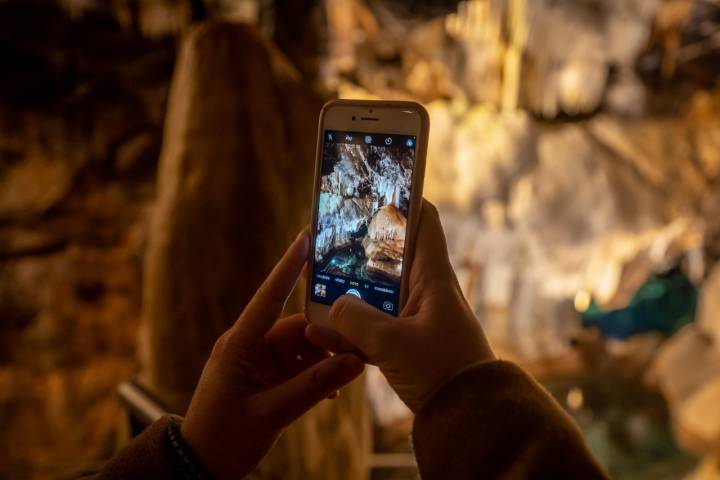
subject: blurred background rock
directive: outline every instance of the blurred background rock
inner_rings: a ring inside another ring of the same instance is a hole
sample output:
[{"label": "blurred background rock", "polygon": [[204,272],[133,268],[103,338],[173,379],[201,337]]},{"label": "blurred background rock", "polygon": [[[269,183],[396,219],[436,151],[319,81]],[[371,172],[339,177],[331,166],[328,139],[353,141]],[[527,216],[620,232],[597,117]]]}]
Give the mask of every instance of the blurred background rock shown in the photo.
[{"label": "blurred background rock", "polygon": [[[229,324],[294,233],[307,221],[317,113],[324,99],[333,98],[412,98],[428,106],[432,127],[425,193],[439,206],[459,281],[500,356],[517,361],[539,377],[579,423],[591,448],[615,478],[719,478],[720,447],[720,84],[720,3],[710,0],[431,0],[114,0],[0,1],[0,331],[0,478],[67,478],[102,465],[129,437],[127,416],[115,393],[118,384],[134,377],[166,405],[181,413],[213,338]],[[334,406],[325,405],[291,430],[259,473],[262,478],[375,478],[414,478],[407,436],[412,419],[373,369]],[[298,296],[288,308],[302,308]]]}]

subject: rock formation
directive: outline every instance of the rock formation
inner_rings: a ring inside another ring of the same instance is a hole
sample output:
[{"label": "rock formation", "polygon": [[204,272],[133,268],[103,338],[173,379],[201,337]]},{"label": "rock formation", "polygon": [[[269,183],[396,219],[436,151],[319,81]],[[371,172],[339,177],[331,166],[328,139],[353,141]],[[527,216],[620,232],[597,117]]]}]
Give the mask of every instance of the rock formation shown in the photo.
[{"label": "rock formation", "polygon": [[[641,114],[645,106],[645,88],[635,71],[636,62],[651,38],[652,20],[662,1],[656,0],[619,0],[597,1],[553,0],[471,0],[459,2],[430,2],[442,6],[434,16],[431,7],[417,8],[414,2],[378,0],[371,2],[347,2],[354,5],[366,3],[376,8],[364,9],[363,20],[369,15],[370,21],[361,21],[357,9],[333,7],[345,21],[329,23],[331,51],[343,50],[344,55],[331,55],[328,72],[342,71],[346,77],[386,99],[409,94],[423,102],[451,98],[463,98],[475,103],[486,103],[510,111],[521,107],[547,118],[569,115],[590,114],[603,107],[627,114]],[[363,33],[352,36],[348,31],[354,29]],[[401,59],[396,63],[388,61],[388,57]],[[608,75],[611,68],[618,74]],[[427,21],[420,20],[431,13]],[[362,53],[352,57],[353,51]]]},{"label": "rock formation", "polygon": [[[154,394],[177,412],[184,411],[215,339],[232,324],[292,239],[308,220],[315,146],[315,123],[307,120],[316,118],[324,100],[306,86],[273,47],[250,27],[226,23],[208,23],[192,29],[185,38],[171,87],[160,166],[157,201],[153,213],[144,268],[142,381]],[[365,472],[364,388],[361,380],[348,387],[337,401],[323,403],[288,429],[258,471],[261,478],[364,478]],[[286,306],[289,312],[302,309],[302,287]]]},{"label": "rock formation", "polygon": [[[501,113],[487,106],[465,106],[450,102],[433,102],[429,107],[432,127],[424,195],[440,206],[451,255],[467,297],[483,319],[493,344],[508,344],[528,359],[558,354],[569,349],[568,338],[575,334],[568,324],[557,320],[556,308],[579,293],[588,294],[606,308],[620,308],[653,270],[677,259],[679,253],[699,248],[696,239],[705,228],[708,248],[717,236],[717,210],[707,202],[708,213],[700,214],[699,207],[709,195],[718,177],[718,163],[717,114],[720,109],[710,93],[697,93],[692,109],[678,118],[660,117],[640,119],[601,114],[584,121],[548,126],[521,111]],[[703,261],[692,261],[701,271]]]},{"label": "rock formation", "polygon": [[375,198],[369,190],[370,174],[371,170],[363,150],[368,148],[360,145],[343,145],[336,145],[336,153],[339,159],[329,174],[322,177],[320,189],[318,222],[319,230],[317,237],[316,252],[316,260],[321,262],[329,251],[349,245],[352,237],[364,227],[377,207]]},{"label": "rock formation", "polygon": [[406,232],[407,219],[393,203],[389,203],[378,210],[370,223],[367,234],[362,243],[367,257],[367,270],[382,272],[399,281],[401,274]]},{"label": "rock formation", "polygon": [[137,38],[113,28],[112,19],[102,16],[72,19],[49,2],[0,1],[0,53],[7,62],[0,80],[0,337],[0,479],[75,478],[100,465],[116,451],[127,436],[127,420],[116,394],[117,385],[137,371],[136,344],[140,304],[141,256],[144,250],[148,205],[154,199],[157,158],[162,134],[162,114],[175,55],[173,41]]},{"label": "rock formation", "polygon": [[318,228],[314,257],[319,264],[325,262],[338,250],[348,247],[354,242],[360,243],[367,259],[365,263],[368,271],[381,273],[398,280],[402,265],[406,220],[404,212],[408,210],[411,185],[412,159],[406,149],[346,144],[328,146],[328,151],[324,152],[324,168],[333,167],[321,180],[319,201]]}]

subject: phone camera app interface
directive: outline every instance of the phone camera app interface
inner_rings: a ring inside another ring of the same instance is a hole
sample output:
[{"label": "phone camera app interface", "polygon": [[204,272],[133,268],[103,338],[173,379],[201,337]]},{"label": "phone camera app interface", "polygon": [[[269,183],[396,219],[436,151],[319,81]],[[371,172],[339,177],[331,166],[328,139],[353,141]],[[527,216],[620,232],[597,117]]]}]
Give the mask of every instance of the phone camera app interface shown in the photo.
[{"label": "phone camera app interface", "polygon": [[353,295],[390,314],[397,315],[411,190],[416,137],[412,136],[353,132],[325,131],[322,155],[320,189],[315,235],[313,280],[311,288],[311,301],[330,305],[339,297],[346,294]]}]

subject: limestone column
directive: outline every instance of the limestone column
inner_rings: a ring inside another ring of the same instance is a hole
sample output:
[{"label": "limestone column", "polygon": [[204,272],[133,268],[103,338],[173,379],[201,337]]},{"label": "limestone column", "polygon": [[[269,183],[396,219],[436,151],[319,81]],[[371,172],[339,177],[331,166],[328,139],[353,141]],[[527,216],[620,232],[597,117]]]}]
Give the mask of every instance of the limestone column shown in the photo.
[{"label": "limestone column", "polygon": [[[317,119],[323,100],[304,85],[298,73],[267,42],[246,25],[211,22],[194,27],[186,34],[176,65],[167,108],[156,201],[149,230],[143,277],[143,329],[141,337],[142,383],[175,411],[184,413],[204,363],[216,338],[234,321],[291,240],[309,220]],[[338,400],[325,402],[288,431],[261,470],[261,478],[362,478],[364,474],[365,444],[364,389],[360,381],[346,389]],[[297,291],[287,310],[298,311],[302,308],[301,296]]]}]

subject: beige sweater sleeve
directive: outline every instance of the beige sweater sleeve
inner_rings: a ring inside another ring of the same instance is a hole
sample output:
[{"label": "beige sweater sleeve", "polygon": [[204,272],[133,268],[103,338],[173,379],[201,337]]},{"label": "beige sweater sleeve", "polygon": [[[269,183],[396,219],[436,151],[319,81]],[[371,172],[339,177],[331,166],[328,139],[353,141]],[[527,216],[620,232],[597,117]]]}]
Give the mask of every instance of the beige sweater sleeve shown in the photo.
[{"label": "beige sweater sleeve", "polygon": [[571,419],[541,386],[517,366],[504,361],[490,361],[468,368],[444,384],[421,409],[414,422],[413,443],[422,480],[449,479],[525,479],[532,478],[593,480],[609,478],[586,447],[578,429]]}]

